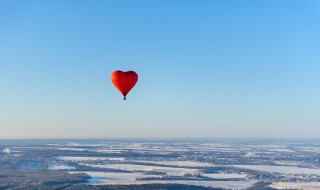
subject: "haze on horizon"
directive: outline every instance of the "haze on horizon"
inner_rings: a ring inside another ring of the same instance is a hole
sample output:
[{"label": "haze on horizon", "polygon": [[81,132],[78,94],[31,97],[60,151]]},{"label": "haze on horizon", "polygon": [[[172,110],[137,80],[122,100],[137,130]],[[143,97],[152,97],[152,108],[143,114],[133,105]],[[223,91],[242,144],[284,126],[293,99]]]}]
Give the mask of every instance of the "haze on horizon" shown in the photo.
[{"label": "haze on horizon", "polygon": [[[297,1],[286,0],[282,1],[231,1],[227,0],[209,1],[178,1],[62,1],[8,1],[0,0],[0,138],[58,138],[189,137],[320,137],[320,2],[315,0]],[[117,69],[124,70],[135,70],[139,75],[139,81],[125,101],[110,81],[110,74]]]}]

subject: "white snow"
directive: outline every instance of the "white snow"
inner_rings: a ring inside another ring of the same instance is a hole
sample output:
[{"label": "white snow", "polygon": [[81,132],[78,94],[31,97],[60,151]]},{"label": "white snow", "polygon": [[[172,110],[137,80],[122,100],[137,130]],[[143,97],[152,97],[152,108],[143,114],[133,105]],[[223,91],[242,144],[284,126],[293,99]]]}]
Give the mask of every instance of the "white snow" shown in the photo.
[{"label": "white snow", "polygon": [[294,152],[294,151],[287,149],[282,148],[279,148],[275,149],[269,149],[266,151],[271,152],[286,152],[290,153]]},{"label": "white snow", "polygon": [[84,172],[80,171],[78,172],[69,172],[70,174],[75,173],[85,173],[91,176],[91,179],[90,179],[88,184],[108,184],[112,183],[116,184],[124,182],[132,182],[137,180],[137,178],[154,177],[160,177],[156,175],[147,175],[140,172],[134,173],[114,172],[98,172],[86,171]]},{"label": "white snow", "polygon": [[221,173],[217,174],[202,174],[202,176],[213,178],[225,179],[240,178],[246,178],[246,175],[244,174],[228,173]]},{"label": "white snow", "polygon": [[77,148],[54,148],[57,150],[65,150],[78,151],[84,151],[87,149]]},{"label": "white snow", "polygon": [[81,157],[65,156],[60,156],[55,158],[58,159],[66,161],[81,161],[98,160],[104,160],[121,161],[125,160],[125,158],[115,157]]},{"label": "white snow", "polygon": [[97,152],[108,153],[123,153],[124,151],[125,150],[113,149],[99,149],[101,150],[97,150]]},{"label": "white snow", "polygon": [[247,153],[244,157],[256,157],[258,155],[254,154],[256,153],[251,152]]},{"label": "white snow", "polygon": [[133,171],[138,171],[136,172],[143,171],[153,171],[164,172],[171,176],[183,176],[183,175],[188,173],[191,174],[195,174],[199,173],[199,170],[197,169],[179,168],[169,167],[151,166],[142,165],[128,164],[112,164],[100,165],[86,164],[82,164],[84,165],[92,167],[103,168],[116,169],[120,170]]},{"label": "white snow", "polygon": [[10,149],[9,148],[5,148],[4,150],[3,148],[3,153],[10,154]]},{"label": "white snow", "polygon": [[320,170],[318,169],[307,168],[288,166],[277,166],[259,165],[232,165],[232,166],[240,168],[263,171],[273,173],[293,174],[315,174],[320,175]]},{"label": "white snow", "polygon": [[111,172],[84,172],[81,171],[77,172],[68,172],[71,173],[86,173],[92,177],[93,178],[89,180],[88,184],[95,185],[105,185],[110,184],[108,185],[117,184],[125,185],[134,184],[177,184],[196,185],[200,186],[220,188],[231,189],[245,189],[251,187],[256,181],[252,180],[244,181],[204,181],[182,180],[149,180],[139,181],[135,180],[138,178],[149,177],[153,177],[156,175],[146,175],[140,172],[141,173],[133,173]]},{"label": "white snow", "polygon": [[320,148],[318,147],[300,147],[297,149],[304,151],[318,153],[320,153]]},{"label": "white snow", "polygon": [[204,162],[187,161],[139,161],[137,162],[146,163],[159,164],[163,165],[172,166],[189,167],[208,167],[215,166],[215,165],[210,163]]},{"label": "white snow", "polygon": [[301,162],[295,161],[275,161],[274,163],[281,165],[296,166],[300,166],[303,164]]},{"label": "white snow", "polygon": [[48,168],[50,170],[74,170],[75,168],[76,167],[65,165],[49,165]]},{"label": "white snow", "polygon": [[311,182],[305,183],[289,182],[275,182],[271,184],[270,187],[278,189],[291,189],[312,190],[316,190],[320,189],[320,182]]}]

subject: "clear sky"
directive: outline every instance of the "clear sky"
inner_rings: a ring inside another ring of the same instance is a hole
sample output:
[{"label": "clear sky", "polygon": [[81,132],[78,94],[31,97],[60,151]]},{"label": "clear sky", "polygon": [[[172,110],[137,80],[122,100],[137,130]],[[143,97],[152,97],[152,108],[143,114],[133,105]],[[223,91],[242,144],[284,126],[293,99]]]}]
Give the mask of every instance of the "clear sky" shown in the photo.
[{"label": "clear sky", "polygon": [[[320,1],[302,0],[274,0],[248,1],[228,0],[160,0],[156,1],[104,0],[99,1],[61,0],[36,1],[0,0],[0,138],[41,138],[122,137],[314,137],[320,137]],[[135,70],[139,75],[139,81],[124,101],[121,95],[110,81],[110,74],[117,69],[124,70]]]}]

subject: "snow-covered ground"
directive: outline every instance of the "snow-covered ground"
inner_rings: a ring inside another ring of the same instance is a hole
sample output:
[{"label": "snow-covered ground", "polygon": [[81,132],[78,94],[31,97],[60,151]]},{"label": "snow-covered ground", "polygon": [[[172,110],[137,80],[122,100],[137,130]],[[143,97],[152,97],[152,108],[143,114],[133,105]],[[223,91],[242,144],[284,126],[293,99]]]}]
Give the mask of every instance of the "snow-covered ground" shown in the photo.
[{"label": "snow-covered ground", "polygon": [[271,152],[284,152],[293,153],[294,151],[288,149],[282,148],[275,148],[273,149],[269,149],[266,151]]},{"label": "snow-covered ground", "polygon": [[71,173],[85,173],[91,176],[91,180],[90,178],[88,184],[95,184],[99,185],[104,184],[113,184],[124,183],[133,182],[137,180],[138,178],[153,177],[160,177],[156,175],[146,175],[140,172],[133,173],[115,172],[98,172],[86,171],[84,172],[81,171],[77,172],[68,172]]},{"label": "snow-covered ground", "polygon": [[320,153],[320,147],[300,147],[297,149],[304,151],[318,153]]},{"label": "snow-covered ground", "polygon": [[246,147],[255,148],[267,148],[265,149],[280,148],[281,149],[286,147],[287,146],[272,144],[268,145],[264,144],[259,144],[261,145],[246,145]]},{"label": "snow-covered ground", "polygon": [[61,165],[53,164],[49,164],[48,169],[51,170],[74,170],[75,168],[76,167],[65,165]]},{"label": "snow-covered ground", "polygon": [[215,165],[210,163],[204,162],[188,161],[139,161],[137,162],[144,163],[159,164],[163,165],[172,166],[191,167],[208,167],[215,166]]},{"label": "snow-covered ground", "polygon": [[135,180],[138,178],[150,177],[154,177],[156,175],[146,175],[140,172],[134,173],[130,173],[108,172],[84,172],[80,171],[78,172],[68,172],[71,173],[86,173],[92,177],[93,178],[89,180],[88,184],[94,185],[121,184],[127,184],[125,185],[134,184],[156,184],[154,183],[161,184],[177,184],[196,185],[200,186],[220,188],[233,189],[244,189],[252,186],[256,181],[252,180],[242,181],[204,181],[182,180]]},{"label": "snow-covered ground", "polygon": [[287,182],[275,182],[271,184],[270,187],[278,189],[291,189],[308,190],[319,190],[320,188],[320,182],[315,182],[303,183]]},{"label": "snow-covered ground", "polygon": [[232,165],[232,166],[240,168],[263,171],[273,173],[292,174],[315,174],[320,175],[320,169],[305,168],[289,166],[277,166],[259,165]]},{"label": "snow-covered ground", "polygon": [[182,176],[186,174],[198,174],[200,170],[196,169],[180,168],[170,167],[150,166],[145,165],[125,164],[112,164],[100,165],[86,164],[82,164],[84,165],[92,167],[103,168],[116,169],[120,170],[133,171],[139,172],[150,171],[164,172],[171,176]]},{"label": "snow-covered ground", "polygon": [[274,163],[281,165],[294,166],[300,166],[303,164],[301,162],[295,161],[275,161]]},{"label": "snow-covered ground", "polygon": [[84,151],[87,149],[77,148],[54,148],[57,150],[65,150],[78,151]]},{"label": "snow-covered ground", "polygon": [[245,189],[251,187],[256,181],[251,180],[247,181],[208,181],[182,180],[158,180],[156,181],[145,181],[149,183],[149,184],[152,183],[171,184],[179,184],[194,185],[208,187],[220,188],[227,189],[232,189],[236,190],[241,189]]},{"label": "snow-covered ground", "polygon": [[122,161],[126,159],[122,157],[81,157],[65,156],[58,156],[60,157],[56,157],[56,159],[67,161],[81,161],[98,160],[103,160]]},{"label": "snow-covered ground", "polygon": [[97,151],[97,152],[108,153],[122,153],[126,150],[112,149],[100,149],[98,150]]},{"label": "snow-covered ground", "polygon": [[2,152],[8,154],[10,154],[10,149],[9,148],[5,148],[5,150],[4,148]]},{"label": "snow-covered ground", "polygon": [[252,152],[248,152],[244,157],[256,157],[257,156],[256,153]]},{"label": "snow-covered ground", "polygon": [[247,177],[246,174],[242,174],[230,173],[221,173],[217,174],[202,174],[202,176],[208,177],[216,179],[218,178],[219,179],[228,179],[241,178],[245,179]]}]

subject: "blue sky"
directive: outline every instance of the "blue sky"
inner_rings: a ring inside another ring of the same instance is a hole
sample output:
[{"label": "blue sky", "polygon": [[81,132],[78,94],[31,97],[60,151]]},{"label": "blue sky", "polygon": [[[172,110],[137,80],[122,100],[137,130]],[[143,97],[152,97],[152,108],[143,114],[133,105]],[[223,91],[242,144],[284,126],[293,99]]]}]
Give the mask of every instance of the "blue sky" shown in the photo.
[{"label": "blue sky", "polygon": [[[80,1],[76,0],[64,1],[10,1],[0,0],[0,138],[36,138],[131,137],[320,137],[320,1],[297,1],[293,0],[273,1],[213,1],[209,0],[193,1],[166,0],[162,1]],[[135,70],[139,75],[139,81],[125,101],[110,81],[110,74],[117,69],[124,70]]]}]

